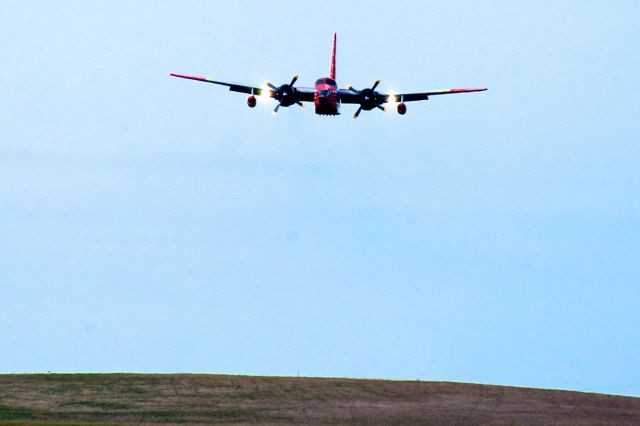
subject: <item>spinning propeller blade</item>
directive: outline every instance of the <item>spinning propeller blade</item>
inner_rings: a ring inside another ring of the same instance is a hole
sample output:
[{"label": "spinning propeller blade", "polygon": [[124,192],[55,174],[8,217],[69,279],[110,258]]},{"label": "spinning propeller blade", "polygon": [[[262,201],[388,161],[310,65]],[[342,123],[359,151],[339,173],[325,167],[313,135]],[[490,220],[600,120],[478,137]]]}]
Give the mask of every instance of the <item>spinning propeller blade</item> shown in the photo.
[{"label": "spinning propeller blade", "polygon": [[375,102],[375,100],[377,93],[375,90],[382,80],[377,79],[374,83],[370,89],[356,90],[351,85],[347,85],[347,90],[353,93],[360,95],[361,99],[361,103],[360,106],[352,118],[356,119],[359,115],[363,109],[368,111],[374,108],[380,109],[381,111],[386,112],[386,108],[379,104]]},{"label": "spinning propeller blade", "polygon": [[297,104],[302,108],[304,108],[304,104],[301,102],[295,99],[295,90],[293,87],[299,77],[296,73],[292,78],[291,82],[288,84],[284,84],[279,87],[274,87],[271,83],[267,82],[268,86],[276,91],[275,98],[278,102],[278,103],[272,112],[273,116],[277,114],[278,110],[281,106],[287,107],[293,104]]}]

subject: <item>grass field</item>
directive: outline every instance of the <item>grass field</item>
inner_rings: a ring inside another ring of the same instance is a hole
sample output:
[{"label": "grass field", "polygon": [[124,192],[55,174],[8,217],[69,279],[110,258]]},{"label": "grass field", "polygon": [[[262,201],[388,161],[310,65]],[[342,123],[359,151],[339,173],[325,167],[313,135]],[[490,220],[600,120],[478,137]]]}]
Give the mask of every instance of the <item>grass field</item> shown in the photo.
[{"label": "grass field", "polygon": [[365,380],[352,379],[171,374],[163,375],[123,374],[38,374],[34,375],[0,375],[0,424],[56,425],[149,424],[409,424],[481,424],[496,425],[519,424],[566,424],[631,425],[640,423],[640,398],[563,391],[443,382]]}]

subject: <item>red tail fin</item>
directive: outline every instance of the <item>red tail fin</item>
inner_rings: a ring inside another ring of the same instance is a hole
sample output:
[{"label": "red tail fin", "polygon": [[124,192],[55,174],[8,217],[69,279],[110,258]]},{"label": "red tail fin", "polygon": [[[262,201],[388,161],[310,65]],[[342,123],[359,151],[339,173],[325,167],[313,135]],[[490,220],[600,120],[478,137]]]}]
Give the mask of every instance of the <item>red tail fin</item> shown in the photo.
[{"label": "red tail fin", "polygon": [[335,70],[336,64],[335,60],[336,58],[336,33],[334,33],[333,42],[332,54],[331,59],[330,78],[334,80],[335,82],[336,76],[336,68]]}]

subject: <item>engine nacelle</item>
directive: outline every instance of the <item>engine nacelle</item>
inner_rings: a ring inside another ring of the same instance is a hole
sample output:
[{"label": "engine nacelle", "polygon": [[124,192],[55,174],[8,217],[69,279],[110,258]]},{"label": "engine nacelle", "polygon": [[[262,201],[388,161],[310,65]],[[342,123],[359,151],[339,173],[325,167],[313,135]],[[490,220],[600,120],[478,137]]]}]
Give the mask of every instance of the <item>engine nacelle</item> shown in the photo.
[{"label": "engine nacelle", "polygon": [[251,108],[254,108],[256,105],[256,98],[254,95],[250,95],[247,99],[247,106]]},{"label": "engine nacelle", "polygon": [[376,93],[373,89],[367,88],[359,91],[360,100],[360,104],[363,110],[367,111],[371,110],[377,106],[376,99]]},{"label": "engine nacelle", "polygon": [[397,110],[398,114],[403,115],[407,112],[407,108],[405,103],[403,102],[402,102],[397,105]]}]

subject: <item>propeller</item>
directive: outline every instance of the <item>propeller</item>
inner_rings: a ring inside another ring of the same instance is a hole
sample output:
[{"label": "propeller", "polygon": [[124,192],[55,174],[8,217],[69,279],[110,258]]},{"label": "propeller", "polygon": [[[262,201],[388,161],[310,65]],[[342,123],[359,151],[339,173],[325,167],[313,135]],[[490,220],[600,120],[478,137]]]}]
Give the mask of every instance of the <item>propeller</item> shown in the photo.
[{"label": "propeller", "polygon": [[267,81],[265,84],[275,92],[274,98],[278,101],[278,103],[272,112],[275,116],[281,106],[286,107],[296,104],[303,108],[305,104],[295,99],[295,90],[293,87],[299,77],[296,73],[289,84],[282,84],[281,86],[277,87]]},{"label": "propeller", "polygon": [[347,90],[348,90],[355,94],[359,95],[360,99],[360,106],[352,118],[357,119],[362,110],[368,111],[374,109],[372,108],[377,108],[386,113],[386,109],[380,104],[376,102],[376,96],[377,92],[375,92],[376,87],[380,84],[380,80],[376,80],[371,88],[366,88],[359,91],[355,89],[351,86],[347,86]]}]

